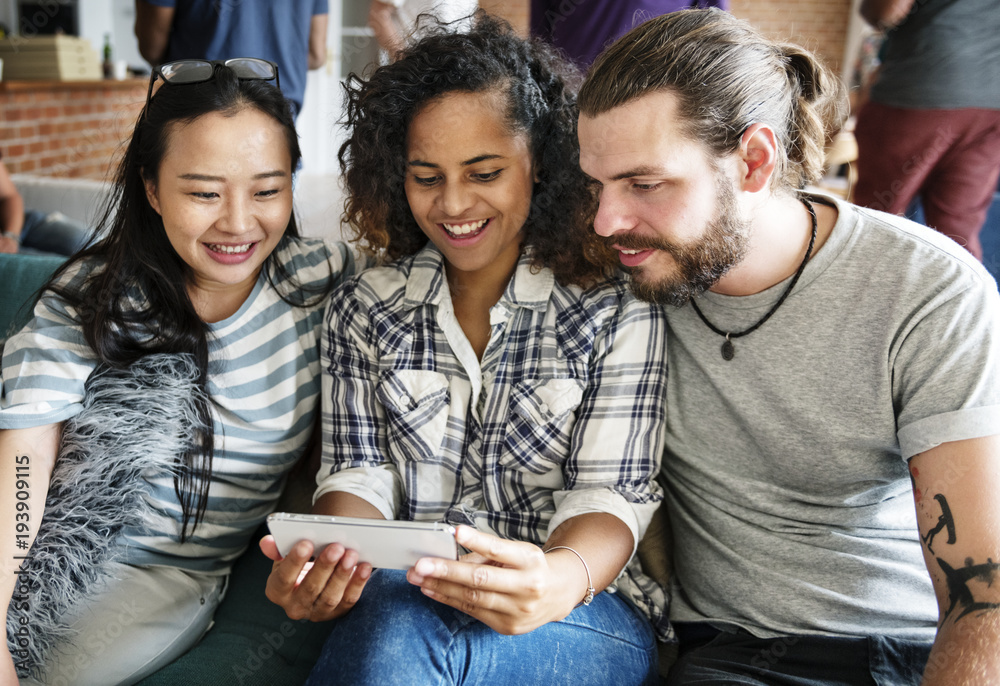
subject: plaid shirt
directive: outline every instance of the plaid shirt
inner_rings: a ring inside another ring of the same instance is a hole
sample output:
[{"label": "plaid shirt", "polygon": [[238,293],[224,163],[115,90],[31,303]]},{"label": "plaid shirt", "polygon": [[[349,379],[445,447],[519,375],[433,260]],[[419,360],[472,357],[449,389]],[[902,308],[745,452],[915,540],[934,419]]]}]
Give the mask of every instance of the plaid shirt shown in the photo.
[{"label": "plaid shirt", "polygon": [[[323,461],[316,498],[329,491],[349,492],[376,506],[387,519],[443,521],[468,524],[508,539],[542,544],[562,521],[588,512],[610,513],[626,523],[637,543],[663,496],[655,480],[663,448],[665,408],[665,318],[661,310],[636,300],[620,280],[587,290],[557,285],[550,270],[535,271],[523,256],[503,295],[490,312],[491,336],[480,363],[454,313],[441,254],[430,244],[414,257],[358,275],[332,296],[323,343]],[[669,637],[663,590],[641,572],[634,558],[615,584],[652,618],[661,637]]]}]

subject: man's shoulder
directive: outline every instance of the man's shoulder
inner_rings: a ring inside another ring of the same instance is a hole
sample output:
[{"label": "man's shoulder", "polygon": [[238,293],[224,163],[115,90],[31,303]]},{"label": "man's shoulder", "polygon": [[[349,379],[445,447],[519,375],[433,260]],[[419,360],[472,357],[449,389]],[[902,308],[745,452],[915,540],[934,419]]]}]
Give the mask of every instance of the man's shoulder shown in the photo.
[{"label": "man's shoulder", "polygon": [[870,271],[870,278],[875,281],[883,280],[888,284],[953,284],[968,288],[998,289],[994,279],[979,261],[955,241],[935,230],[900,216],[841,202],[838,207],[847,222],[837,227],[852,232],[845,244],[846,253],[857,268]]},{"label": "man's shoulder", "polygon": [[867,323],[865,335],[875,342],[887,336],[893,341],[913,340],[930,350],[954,349],[954,336],[970,322],[978,322],[976,331],[966,331],[965,337],[989,336],[988,331],[1000,326],[1000,294],[995,280],[979,261],[954,241],[934,230],[900,217],[869,209],[845,205],[841,216],[848,221],[843,234],[836,238],[840,252],[816,283],[823,286],[815,291],[828,308],[842,318],[859,317]]}]

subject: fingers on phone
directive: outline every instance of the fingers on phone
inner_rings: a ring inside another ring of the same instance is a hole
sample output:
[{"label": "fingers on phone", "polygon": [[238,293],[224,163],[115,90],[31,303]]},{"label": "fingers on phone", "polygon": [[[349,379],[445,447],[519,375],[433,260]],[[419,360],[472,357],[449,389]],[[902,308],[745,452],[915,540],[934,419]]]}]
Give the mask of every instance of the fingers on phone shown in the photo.
[{"label": "fingers on phone", "polygon": [[[311,618],[314,621],[323,621],[341,616],[350,610],[357,603],[366,584],[372,572],[371,566],[365,562],[352,569],[348,569],[345,564],[340,565],[316,601]],[[343,575],[342,569],[346,571],[346,579]]]},{"label": "fingers on phone", "polygon": [[[517,571],[503,569],[487,565],[439,564],[440,566],[433,576],[422,578],[420,584],[423,590],[436,596],[452,598],[461,603],[468,603],[474,606],[493,609],[499,597],[504,596],[516,588]],[[458,608],[467,611],[463,606]]]},{"label": "fingers on phone", "polygon": [[457,526],[456,537],[457,542],[473,553],[478,553],[484,559],[510,567],[521,568],[536,566],[544,559],[541,549],[530,543],[503,539],[491,534],[479,531],[466,525]]},{"label": "fingers on phone", "polygon": [[[280,599],[293,588],[303,567],[309,559],[309,553],[301,550],[302,544],[299,544],[289,552],[288,556],[283,558],[279,555],[277,559],[273,558],[272,571],[268,578],[266,588],[267,597],[277,604],[282,604]],[[265,547],[266,536],[261,542],[262,551],[267,554]],[[306,547],[312,544],[305,543]]]},{"label": "fingers on phone", "polygon": [[297,544],[285,559],[277,563],[267,586],[267,597],[284,609],[289,618],[294,620],[307,619],[314,621],[324,621],[344,613],[360,598],[361,591],[371,572],[371,566],[367,564],[358,565],[357,553],[338,544],[329,545],[317,555],[314,561],[308,561],[313,546],[307,543],[308,551]]},{"label": "fingers on phone", "polygon": [[276,561],[268,578],[265,590],[266,597],[283,608],[291,619],[300,619],[308,615],[302,613],[301,603],[296,602],[296,590],[301,587],[300,580],[309,577],[308,573],[303,576],[304,572],[310,565],[309,561],[312,554],[312,544],[307,541],[303,541],[296,544],[289,552],[287,556]]},{"label": "fingers on phone", "polygon": [[273,561],[277,561],[281,559],[281,556],[273,537],[270,534],[263,537],[259,542],[259,546],[264,555]]},{"label": "fingers on phone", "polygon": [[426,586],[420,587],[423,593],[434,600],[454,608],[479,620],[502,634],[512,634],[523,633],[541,624],[530,622],[532,608],[523,606],[519,600],[505,594],[486,591],[479,589],[445,582],[435,584],[434,590]]}]

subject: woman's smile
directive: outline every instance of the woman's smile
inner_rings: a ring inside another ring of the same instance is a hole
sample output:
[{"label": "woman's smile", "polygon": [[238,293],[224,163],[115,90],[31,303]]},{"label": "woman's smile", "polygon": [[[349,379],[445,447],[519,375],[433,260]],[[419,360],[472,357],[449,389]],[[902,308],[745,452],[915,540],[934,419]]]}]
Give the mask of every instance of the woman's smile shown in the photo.
[{"label": "woman's smile", "polygon": [[504,117],[503,94],[497,93],[451,92],[430,101],[419,110],[410,124],[407,139],[408,171],[404,186],[411,213],[423,232],[443,254],[450,279],[468,278],[487,288],[505,283],[516,265],[524,238],[524,225],[530,211],[534,182],[534,168],[527,135],[512,131]]}]

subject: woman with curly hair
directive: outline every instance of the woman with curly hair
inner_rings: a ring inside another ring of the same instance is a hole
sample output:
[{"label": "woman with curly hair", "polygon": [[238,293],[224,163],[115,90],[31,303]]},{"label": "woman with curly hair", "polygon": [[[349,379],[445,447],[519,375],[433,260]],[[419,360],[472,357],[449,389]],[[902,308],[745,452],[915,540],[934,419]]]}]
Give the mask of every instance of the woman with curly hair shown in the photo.
[{"label": "woman with curly hair", "polygon": [[649,619],[662,628],[665,597],[633,558],[635,547],[663,495],[654,481],[662,448],[664,403],[663,314],[630,295],[622,278],[607,266],[605,249],[591,240],[592,195],[577,163],[574,73],[544,46],[517,37],[507,25],[481,14],[467,35],[440,29],[401,53],[398,60],[348,84],[350,137],[339,153],[349,193],[346,213],[362,248],[384,264],[346,283],[331,299],[323,351],[323,458],[313,512],[345,516],[446,522],[455,526],[457,542],[468,552],[458,560],[423,558],[408,570],[377,570],[339,543],[325,547],[310,564],[313,544],[301,541],[282,559],[270,537],[261,546],[276,563],[266,591],[293,618],[337,622],[309,683],[608,683],[646,683],[655,678],[655,635]]}]

